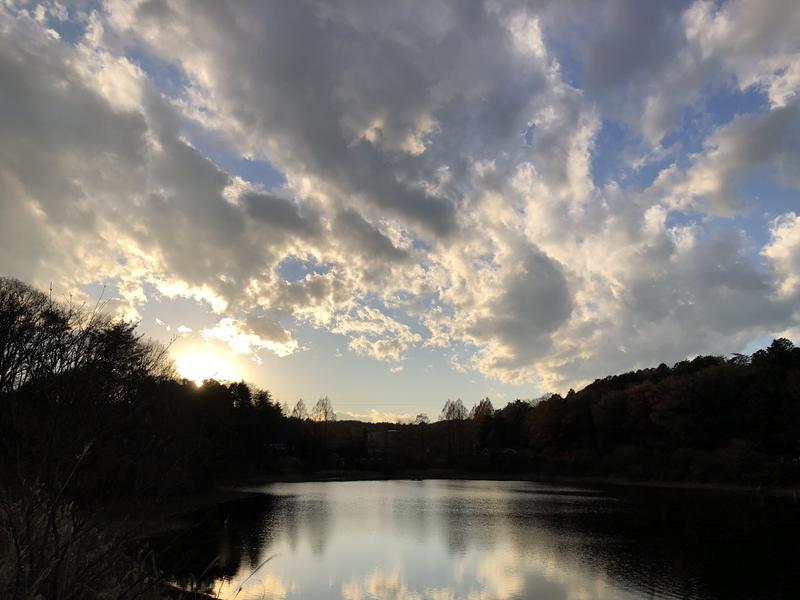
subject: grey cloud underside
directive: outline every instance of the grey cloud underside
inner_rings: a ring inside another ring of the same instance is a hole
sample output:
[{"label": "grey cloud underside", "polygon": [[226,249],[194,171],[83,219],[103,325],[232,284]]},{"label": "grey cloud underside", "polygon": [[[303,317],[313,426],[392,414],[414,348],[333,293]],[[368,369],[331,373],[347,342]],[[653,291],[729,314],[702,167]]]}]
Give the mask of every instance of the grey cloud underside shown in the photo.
[{"label": "grey cloud underside", "polygon": [[572,310],[572,299],[565,276],[560,265],[533,246],[524,250],[519,258],[520,266],[508,275],[502,286],[503,290],[499,297],[489,303],[491,314],[479,318],[468,327],[468,335],[480,342],[493,341],[509,351],[507,355],[494,359],[494,367],[501,369],[524,367],[547,353],[551,345],[549,336],[567,320]]},{"label": "grey cloud underside", "polygon": [[621,121],[638,124],[647,142],[658,143],[670,128],[679,126],[682,111],[691,106],[701,115],[707,109],[706,98],[738,84],[742,89],[756,83],[772,96],[770,80],[775,73],[789,71],[798,51],[796,31],[800,23],[800,15],[794,0],[770,0],[763,2],[732,0],[717,3],[681,0],[670,2],[637,2],[633,0],[610,0],[606,2],[579,2],[581,19],[564,18],[564,6],[556,11],[562,22],[568,23],[564,34],[580,52],[582,80],[587,89],[595,94],[605,113]]},{"label": "grey cloud underside", "polygon": [[[0,270],[46,285],[52,280],[66,290],[88,282],[117,280],[129,303],[142,303],[143,284],[212,303],[230,330],[257,335],[256,347],[293,343],[290,323],[310,323],[346,335],[353,351],[394,362],[423,343],[448,349],[465,344],[472,355],[461,365],[510,383],[542,378],[555,387],[652,362],[679,360],[693,353],[740,350],[756,336],[797,326],[799,243],[784,220],[785,239],[768,252],[715,216],[762,208],[737,192],[741,177],[758,172],[794,191],[800,186],[800,104],[790,93],[793,44],[787,24],[796,18],[783,2],[770,3],[738,46],[711,32],[720,14],[739,28],[748,2],[727,2],[713,9],[693,3],[587,2],[491,3],[451,1],[374,3],[328,2],[151,2],[110,4],[94,16],[103,29],[72,44],[50,38],[32,18],[0,11]],[[769,109],[710,129],[698,154],[664,170],[649,188],[595,187],[590,164],[603,118],[619,120],[646,144],[657,144],[681,110],[702,104],[703,92],[750,78],[775,98]],[[232,152],[270,161],[286,176],[286,186],[271,190],[237,179],[191,144],[198,127]],[[158,74],[141,74],[124,57],[141,51],[181,72],[189,85],[176,100],[161,93]],[[551,47],[558,40],[582,59],[580,81],[567,85]],[[290,256],[326,268],[287,280],[279,267]],[[669,215],[690,216],[689,225],[670,225]],[[726,60],[726,48],[741,58],[739,71]],[[590,35],[584,31],[586,14],[599,19]],[[690,16],[708,27],[693,34]],[[764,66],[776,52],[774,74]]]},{"label": "grey cloud underside", "polygon": [[371,225],[354,210],[346,210],[339,213],[335,219],[334,226],[335,234],[345,246],[356,251],[359,255],[368,256],[377,261],[405,261],[410,257],[408,252],[395,246],[390,239]]},{"label": "grey cloud underside", "polygon": [[[348,82],[336,79],[348,57],[374,55],[366,47],[348,48],[345,39],[338,39],[313,6],[298,2],[277,4],[261,3],[229,5],[209,3],[205,10],[193,11],[191,24],[195,38],[204,40],[202,51],[211,62],[220,90],[224,90],[226,107],[243,129],[274,139],[288,150],[284,161],[301,163],[304,170],[325,181],[335,183],[341,194],[358,196],[382,208],[427,226],[436,234],[448,234],[454,229],[455,209],[451,201],[427,194],[414,184],[419,166],[410,161],[404,165],[409,181],[401,181],[395,171],[393,157],[373,146],[348,137],[342,127],[342,107],[351,102],[342,88]],[[404,126],[399,108],[412,106],[424,99],[408,96],[421,86],[405,87],[406,80],[387,81],[386,96],[396,104],[381,108]],[[381,65],[383,73],[394,73],[396,65]],[[356,63],[352,68],[354,78],[360,72]],[[243,72],[250,74],[245,79],[239,75]]]},{"label": "grey cloud underside", "polygon": [[269,228],[279,235],[288,233],[307,238],[312,238],[320,235],[322,228],[317,215],[302,215],[298,206],[290,200],[272,195],[260,193],[245,193],[240,199],[247,213],[251,218]]},{"label": "grey cloud underside", "polygon": [[86,87],[76,74],[67,68],[51,44],[38,40],[35,32],[3,30],[0,34],[0,76],[3,92],[0,96],[0,129],[3,133],[0,145],[0,187],[2,216],[4,269],[29,279],[38,276],[43,263],[75,260],[72,256],[61,255],[56,244],[60,235],[91,236],[97,227],[96,199],[117,200],[119,191],[131,187],[142,175],[145,123],[141,114],[118,114],[102,99]]},{"label": "grey cloud underside", "polygon": [[[529,115],[524,112],[533,92],[546,84],[540,66],[514,53],[507,31],[476,2],[470,9],[455,3],[435,3],[428,11],[435,13],[438,5],[443,16],[426,24],[426,10],[401,4],[361,14],[361,5],[304,2],[282,3],[259,3],[209,4],[206,11],[183,5],[169,17],[149,18],[140,13],[143,26],[169,30],[169,19],[189,25],[192,39],[181,45],[190,54],[201,54],[203,67],[212,71],[224,116],[261,139],[275,140],[276,150],[268,157],[288,172],[308,173],[333,189],[338,197],[356,198],[442,237],[455,233],[456,211],[469,180],[438,194],[425,190],[439,168],[446,167],[456,174],[463,170],[463,162],[486,156],[496,158],[524,128]],[[438,121],[437,130],[428,152],[414,156],[401,149],[417,132],[420,117],[427,115]],[[377,123],[371,142],[360,136]],[[171,39],[156,42],[168,48]]]},{"label": "grey cloud underside", "polygon": [[[74,79],[64,78],[55,65],[48,65],[30,53],[20,50],[3,39],[5,47],[0,59],[0,71],[4,92],[0,98],[0,112],[2,116],[3,143],[0,152],[6,177],[13,176],[41,205],[42,209],[66,226],[91,228],[95,215],[84,202],[85,193],[75,182],[78,177],[92,176],[93,190],[107,194],[112,192],[115,181],[119,176],[129,181],[134,175],[122,169],[116,170],[119,161],[135,165],[141,163],[144,124],[140,115],[117,115],[103,102]],[[106,174],[96,174],[96,168],[107,156],[108,167],[115,170]],[[78,140],[82,141],[81,152],[71,152]],[[57,78],[62,86],[54,87],[49,80]]]},{"label": "grey cloud underside", "polygon": [[[4,223],[24,222],[38,216],[30,228],[9,227],[7,258],[20,255],[30,267],[21,276],[68,283],[70,278],[87,276],[73,263],[74,272],[43,272],[43,266],[65,267],[80,249],[73,246],[102,241],[108,225],[141,248],[158,254],[162,271],[153,275],[173,277],[192,285],[207,287],[229,300],[242,296],[242,287],[251,277],[262,276],[282,257],[284,248],[297,236],[312,237],[322,235],[319,221],[302,216],[290,201],[257,194],[245,194],[242,207],[227,202],[222,193],[231,182],[230,176],[179,139],[181,117],[157,94],[148,89],[145,112],[128,112],[115,109],[73,71],[70,62],[79,58],[56,42],[24,40],[25,30],[4,32],[0,66],[5,92],[0,99],[4,134],[1,147]],[[148,136],[157,141],[157,149],[148,144]],[[13,262],[5,267],[18,274]],[[119,248],[116,253],[124,256],[126,248]]]},{"label": "grey cloud underside", "polygon": [[267,317],[252,314],[247,316],[246,320],[246,324],[251,331],[263,339],[281,343],[289,342],[291,338],[290,334],[277,322]]},{"label": "grey cloud underside", "polygon": [[650,191],[653,197],[671,197],[673,202],[688,209],[696,208],[706,213],[729,216],[759,208],[752,199],[743,197],[738,186],[752,175],[759,173],[780,185],[795,189],[800,186],[800,176],[796,167],[800,162],[800,99],[794,99],[783,106],[775,108],[765,114],[736,116],[730,123],[719,128],[705,140],[706,151],[684,173],[673,167],[665,171]]},{"label": "grey cloud underside", "polygon": [[582,55],[586,86],[589,90],[602,92],[637,82],[647,82],[665,69],[674,58],[675,53],[686,41],[680,21],[680,15],[690,3],[686,1],[676,2],[639,2],[635,0],[613,0],[605,3],[596,3],[592,15],[596,19],[581,19],[582,25],[590,30],[582,43]]},{"label": "grey cloud underside", "polygon": [[[735,182],[737,178],[743,178],[757,169],[765,166],[771,169],[779,182],[793,188],[800,187],[800,171],[797,167],[800,163],[800,97],[774,110],[763,116],[751,117],[741,117],[711,137],[711,143],[720,149],[721,179]],[[732,187],[725,190],[730,197],[736,197],[736,191]],[[719,196],[716,201],[723,201]]]}]

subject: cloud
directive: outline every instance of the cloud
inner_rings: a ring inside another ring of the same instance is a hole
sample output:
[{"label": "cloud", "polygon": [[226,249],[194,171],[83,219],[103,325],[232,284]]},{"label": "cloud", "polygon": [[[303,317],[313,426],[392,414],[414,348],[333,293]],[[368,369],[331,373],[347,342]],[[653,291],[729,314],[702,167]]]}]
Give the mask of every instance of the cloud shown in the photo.
[{"label": "cloud", "polygon": [[705,0],[664,3],[643,3],[632,0],[611,0],[607,2],[579,2],[580,18],[563,15],[564,7],[556,12],[557,24],[570,23],[566,29],[581,53],[585,87],[596,95],[606,113],[635,127],[648,143],[656,146],[667,132],[677,124],[684,109],[698,106],[702,108],[710,90],[724,90],[733,82],[738,90],[756,89],[764,91],[774,107],[784,106],[800,90],[800,43],[796,34],[800,19],[793,0],[777,0],[767,3],[756,0],[731,0],[717,3]]},{"label": "cloud", "polygon": [[700,55],[704,61],[717,60],[728,70],[734,73],[741,89],[756,86],[764,89],[774,107],[781,107],[800,90],[800,42],[796,34],[800,21],[796,5],[790,0],[778,0],[765,4],[756,0],[732,0],[719,7],[710,1],[695,2],[686,13],[684,19],[688,38],[699,50]]},{"label": "cloud", "polygon": [[582,49],[583,64],[586,72],[585,84],[588,89],[600,93],[622,86],[645,83],[656,73],[661,72],[668,67],[675,53],[685,41],[684,34],[677,9],[682,3],[644,3],[633,0],[614,0],[604,3],[597,3],[593,10],[597,13],[593,30],[584,42]]},{"label": "cloud", "polygon": [[800,187],[800,178],[795,167],[800,161],[800,99],[777,108],[763,115],[738,117],[728,124],[718,129],[704,141],[704,153],[699,154],[691,166],[683,174],[674,166],[662,172],[651,191],[656,195],[664,196],[674,208],[682,210],[701,210],[707,213],[728,216],[745,209],[745,201],[738,192],[737,185],[759,169],[769,169],[780,182],[795,188]]},{"label": "cloud", "polygon": [[[257,351],[268,350],[280,357],[291,355],[299,349],[296,341],[290,338],[289,334],[276,323],[268,322],[263,319],[259,319],[256,325],[258,333],[250,328],[248,324],[226,316],[213,327],[203,329],[202,335],[205,340],[215,340],[225,342],[237,354],[251,355],[256,362],[260,362]],[[252,318],[249,323],[253,322]]]},{"label": "cloud", "polygon": [[371,260],[384,261],[405,261],[408,257],[408,252],[395,246],[389,238],[369,223],[360,215],[352,210],[345,210],[336,216],[334,228],[337,236],[345,247],[356,249],[360,255],[369,256]]},{"label": "cloud", "polygon": [[380,360],[398,361],[402,359],[406,351],[423,340],[421,335],[411,330],[409,326],[396,320],[377,309],[366,306],[338,316],[331,331],[350,337],[349,347],[358,354],[371,356]]},{"label": "cloud", "polygon": [[702,101],[704,88],[725,86],[732,76],[740,92],[753,88],[765,91],[773,107],[780,107],[797,94],[800,87],[800,42],[794,32],[800,24],[796,8],[792,0],[777,0],[766,5],[758,0],[730,0],[721,5],[705,0],[696,0],[680,15],[686,43],[678,49],[678,60],[664,71],[654,73],[653,93],[646,98],[643,119],[643,128],[647,139],[654,142],[659,140],[675,122],[681,108]]},{"label": "cloud", "polygon": [[502,280],[499,295],[486,297],[456,329],[463,331],[462,335],[482,349],[477,358],[478,368],[483,372],[496,374],[500,379],[522,381],[530,377],[529,369],[536,359],[546,354],[551,345],[550,336],[569,318],[572,308],[572,299],[565,276],[557,263],[534,247],[527,247],[514,259],[515,265]]},{"label": "cloud", "polygon": [[268,194],[249,192],[240,196],[239,200],[243,205],[248,215],[258,224],[270,228],[273,233],[297,235],[309,238],[319,234],[319,223],[314,220],[314,215],[306,216],[300,214],[299,206],[289,200]]},{"label": "cloud", "polygon": [[790,297],[797,292],[800,292],[800,216],[794,212],[789,212],[775,219],[770,230],[771,238],[770,242],[763,248],[762,253],[771,263],[777,274],[778,280],[778,287],[781,295]]},{"label": "cloud", "polygon": [[[693,353],[741,350],[757,336],[797,328],[797,217],[783,206],[770,214],[761,199],[741,187],[752,179],[793,192],[799,187],[799,14],[792,1],[676,2],[469,3],[445,0],[372,4],[323,2],[198,4],[177,0],[168,2],[109,2],[64,12],[57,4],[3,5],[0,25],[0,271],[61,290],[79,290],[88,283],[110,282],[118,289],[119,313],[135,315],[158,298],[188,298],[210,309],[214,322],[199,333],[244,354],[297,352],[296,327],[307,326],[343,335],[354,353],[389,362],[395,371],[415,348],[433,349],[457,367],[501,380],[556,388],[641,365],[685,358]],[[763,97],[763,103],[732,114],[713,106],[718,95],[736,100],[743,91]],[[268,163],[284,177],[270,188],[241,165]],[[598,165],[610,155],[620,163],[606,182],[595,181]],[[606,139],[618,125],[623,129],[616,155]],[[594,30],[585,32],[586,15],[597,17]],[[682,124],[686,112],[709,117]]]},{"label": "cloud", "polygon": [[[189,3],[175,3],[156,19],[140,7],[126,13],[126,32],[145,40],[168,60],[179,60],[197,88],[195,96],[203,104],[193,107],[206,112],[206,124],[219,124],[221,132],[254,153],[265,147],[270,148],[270,159],[282,168],[292,182],[302,177],[334,196],[348,195],[415,222],[443,235],[455,228],[455,207],[449,199],[430,194],[413,180],[419,168],[405,158],[383,150],[404,147],[400,138],[416,137],[422,113],[435,106],[424,86],[409,85],[405,75],[414,75],[414,65],[398,63],[403,55],[389,51],[389,44],[365,52],[364,37],[343,34],[354,31],[349,21],[355,10],[328,11],[321,5],[294,3],[290,6],[261,5],[250,14],[246,7],[232,5],[221,9],[197,12]],[[377,145],[356,135],[349,123],[366,120],[374,133],[371,137],[385,142]],[[384,118],[373,112],[378,108],[363,104],[365,85],[377,86],[371,95]],[[393,167],[399,162],[409,169],[410,180],[400,180]],[[242,71],[250,73],[247,84],[237,76]],[[307,40],[301,49],[295,45],[297,39]]]},{"label": "cloud", "polygon": [[412,422],[416,415],[411,413],[399,413],[388,411],[379,411],[375,409],[371,409],[370,411],[365,413],[348,411],[337,411],[337,420],[352,420],[375,423],[405,423]]}]

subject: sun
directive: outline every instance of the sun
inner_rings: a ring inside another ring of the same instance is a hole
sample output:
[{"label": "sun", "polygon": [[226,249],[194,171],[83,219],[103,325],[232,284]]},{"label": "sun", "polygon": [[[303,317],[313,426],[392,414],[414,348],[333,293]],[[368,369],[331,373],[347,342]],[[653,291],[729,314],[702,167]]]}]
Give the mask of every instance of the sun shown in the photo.
[{"label": "sun", "polygon": [[178,373],[183,377],[194,382],[199,386],[207,379],[215,379],[223,381],[236,381],[240,378],[236,367],[223,355],[216,352],[205,350],[195,350],[179,355],[175,360]]}]

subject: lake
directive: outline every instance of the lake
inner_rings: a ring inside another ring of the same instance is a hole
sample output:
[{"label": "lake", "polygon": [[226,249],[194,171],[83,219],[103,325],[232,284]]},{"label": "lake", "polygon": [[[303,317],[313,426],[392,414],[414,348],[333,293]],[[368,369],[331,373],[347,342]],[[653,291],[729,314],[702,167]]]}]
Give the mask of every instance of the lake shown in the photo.
[{"label": "lake", "polygon": [[258,599],[306,599],[477,600],[506,599],[579,600],[682,598],[733,600],[799,598],[800,508],[792,500],[744,494],[676,491],[659,489],[599,488],[502,481],[396,481],[280,483],[253,488],[264,495],[204,511],[189,530],[173,535],[164,559],[179,584],[211,591],[223,598]]}]

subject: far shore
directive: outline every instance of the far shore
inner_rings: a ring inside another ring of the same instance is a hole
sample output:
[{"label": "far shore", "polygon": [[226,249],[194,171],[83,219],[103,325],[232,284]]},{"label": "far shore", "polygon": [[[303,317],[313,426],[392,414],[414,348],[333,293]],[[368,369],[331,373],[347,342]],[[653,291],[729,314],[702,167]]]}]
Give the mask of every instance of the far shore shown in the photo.
[{"label": "far shore", "polygon": [[400,470],[387,474],[379,471],[357,470],[323,470],[304,472],[291,472],[277,473],[242,484],[228,489],[249,492],[256,486],[274,483],[300,483],[304,482],[347,481],[459,480],[510,481],[521,481],[555,485],[573,485],[618,488],[662,489],[696,491],[757,494],[770,496],[791,497],[800,503],[800,487],[760,486],[682,481],[665,481],[637,480],[613,477],[592,477],[546,476],[516,473],[467,472],[443,469],[431,469],[427,470]]}]

